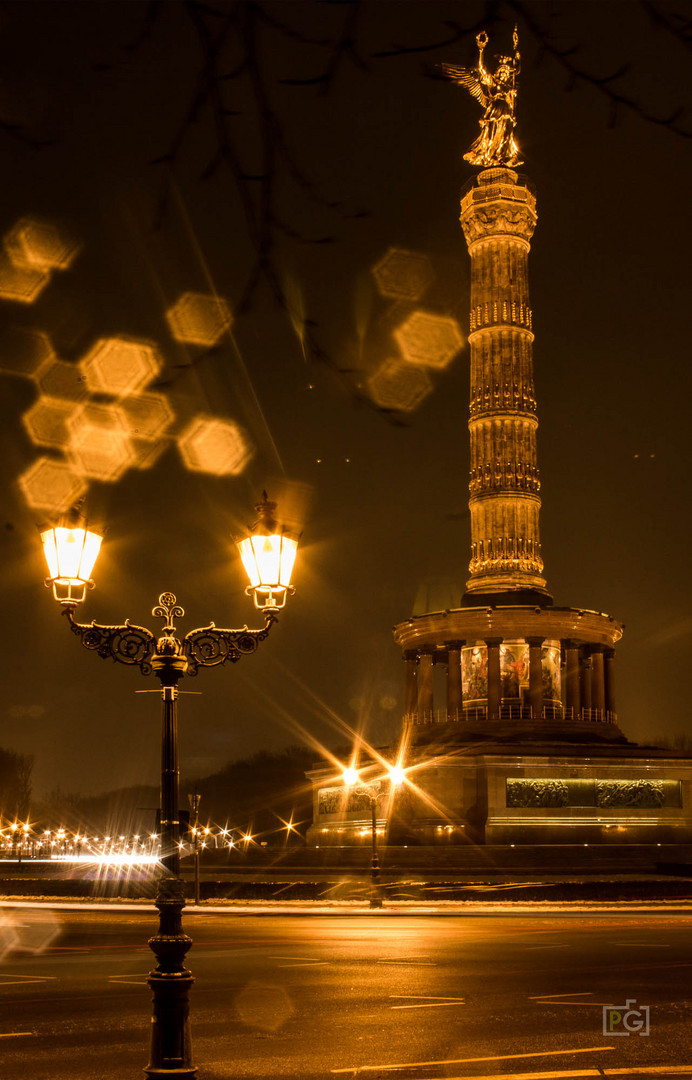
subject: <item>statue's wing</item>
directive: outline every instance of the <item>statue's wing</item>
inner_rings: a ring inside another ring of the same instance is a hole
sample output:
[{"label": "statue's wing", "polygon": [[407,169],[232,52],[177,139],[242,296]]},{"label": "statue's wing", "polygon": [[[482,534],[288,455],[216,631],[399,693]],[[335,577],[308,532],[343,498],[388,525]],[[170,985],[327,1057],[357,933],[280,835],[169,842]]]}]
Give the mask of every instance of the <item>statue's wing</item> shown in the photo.
[{"label": "statue's wing", "polygon": [[452,79],[459,84],[465,87],[471,94],[475,98],[484,106],[487,104],[487,94],[476,70],[460,67],[445,63],[441,63],[440,67],[446,77]]}]

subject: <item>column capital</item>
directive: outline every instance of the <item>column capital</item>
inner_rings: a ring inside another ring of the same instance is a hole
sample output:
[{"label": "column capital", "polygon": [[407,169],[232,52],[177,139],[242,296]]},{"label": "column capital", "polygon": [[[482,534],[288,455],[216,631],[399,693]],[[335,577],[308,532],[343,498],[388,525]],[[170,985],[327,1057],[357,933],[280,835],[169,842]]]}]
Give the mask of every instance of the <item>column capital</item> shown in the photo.
[{"label": "column capital", "polygon": [[444,646],[448,649],[459,649],[463,648],[466,644],[466,640],[455,640],[451,641],[445,641]]},{"label": "column capital", "polygon": [[488,637],[484,639],[485,645],[489,648],[494,647],[498,647],[502,644],[504,639],[501,637]]},{"label": "column capital", "polygon": [[526,644],[531,648],[542,648],[544,643],[545,639],[544,637],[526,637],[525,640]]},{"label": "column capital", "polygon": [[413,661],[418,662],[418,650],[404,650],[402,654],[402,659],[405,661]]},{"label": "column capital", "polygon": [[579,644],[576,640],[572,639],[563,639],[562,643],[565,650],[579,650]]}]

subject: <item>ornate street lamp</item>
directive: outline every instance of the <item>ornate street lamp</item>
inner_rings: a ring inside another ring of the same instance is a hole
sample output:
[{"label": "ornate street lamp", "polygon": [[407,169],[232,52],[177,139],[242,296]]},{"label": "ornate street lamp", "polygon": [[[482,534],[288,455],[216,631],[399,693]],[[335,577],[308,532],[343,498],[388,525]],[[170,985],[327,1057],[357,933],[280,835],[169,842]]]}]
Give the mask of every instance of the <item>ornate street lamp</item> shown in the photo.
[{"label": "ornate street lamp", "polygon": [[247,531],[247,535],[235,540],[250,582],[245,592],[253,597],[255,605],[259,610],[278,610],[285,606],[287,595],[294,592],[290,582],[299,536],[287,527],[279,525],[275,517],[276,503],[269,500],[265,490],[262,499],[256,506],[259,518]]},{"label": "ornate street lamp", "polygon": [[89,529],[77,510],[61,523],[40,533],[50,574],[46,580],[74,632],[86,648],[122,664],[138,667],[142,675],[154,674],[161,686],[162,715],[160,823],[162,862],[169,875],[159,879],[155,904],[159,914],[159,932],[148,941],[158,963],[147,979],[153,996],[150,1062],[144,1071],[148,1077],[192,1077],[198,1072],[192,1061],[189,1021],[189,994],[194,978],[183,962],[193,940],[182,931],[184,884],[180,878],[180,839],[177,685],[184,676],[196,676],[201,668],[233,663],[256,651],[259,643],[266,639],[289,592],[293,592],[290,582],[298,538],[281,529],[274,517],[275,504],[268,501],[265,491],[259,507],[260,519],[238,543],[249,577],[255,604],[265,614],[263,629],[222,629],[213,624],[189,631],[182,640],[175,636],[174,620],[185,614],[172,592],[163,592],[151,614],[165,621],[159,634],[126,621],[120,625],[81,624],[75,620],[75,607],[84,600],[102,537]]},{"label": "ornate street lamp", "polygon": [[[380,868],[377,841],[377,802],[386,794],[379,777],[366,781],[361,781],[358,770],[350,766],[343,773],[343,780],[346,786],[367,800],[370,809],[371,819],[371,841],[372,845],[371,868],[371,885],[369,905],[370,909],[382,909],[383,903],[380,882]],[[398,766],[390,766],[387,775],[391,786],[395,787],[402,783],[405,777],[405,770]]]}]

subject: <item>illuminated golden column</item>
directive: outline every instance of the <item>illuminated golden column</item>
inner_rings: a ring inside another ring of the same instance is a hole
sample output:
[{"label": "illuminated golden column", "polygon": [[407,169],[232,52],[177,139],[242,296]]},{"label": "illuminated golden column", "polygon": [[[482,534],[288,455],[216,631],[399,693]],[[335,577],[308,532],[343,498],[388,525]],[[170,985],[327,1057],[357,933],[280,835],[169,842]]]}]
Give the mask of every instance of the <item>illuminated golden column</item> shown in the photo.
[{"label": "illuminated golden column", "polygon": [[536,448],[537,419],[533,372],[533,336],[528,284],[528,253],[536,221],[535,198],[526,181],[510,168],[496,167],[481,171],[462,196],[460,218],[471,260],[470,359],[471,363],[470,446],[471,579],[467,582],[467,601],[482,603],[481,594],[521,593],[521,599],[544,604],[551,602],[544,578],[539,535],[540,487]]}]

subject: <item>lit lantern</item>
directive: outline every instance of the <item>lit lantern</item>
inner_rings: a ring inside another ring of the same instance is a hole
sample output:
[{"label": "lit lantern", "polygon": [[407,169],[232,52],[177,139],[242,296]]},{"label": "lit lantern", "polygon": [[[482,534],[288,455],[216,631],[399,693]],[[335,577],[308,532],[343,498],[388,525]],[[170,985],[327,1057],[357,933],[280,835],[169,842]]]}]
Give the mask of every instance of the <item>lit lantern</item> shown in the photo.
[{"label": "lit lantern", "polygon": [[352,786],[358,783],[359,779],[359,772],[354,768],[351,767],[344,770],[343,775],[343,780],[346,786]]},{"label": "lit lantern", "polygon": [[49,572],[45,585],[52,585],[54,598],[61,603],[73,605],[82,602],[85,598],[87,588],[94,587],[90,576],[98,554],[102,540],[100,535],[86,528],[86,524],[77,511],[73,511],[65,523],[42,531],[41,538]]},{"label": "lit lantern", "polygon": [[298,536],[277,523],[274,514],[276,503],[269,501],[265,490],[261,503],[256,506],[259,516],[244,538],[236,541],[250,584],[245,591],[253,596],[255,605],[259,610],[271,611],[283,608],[288,594],[295,592],[290,581],[297,550]]}]

